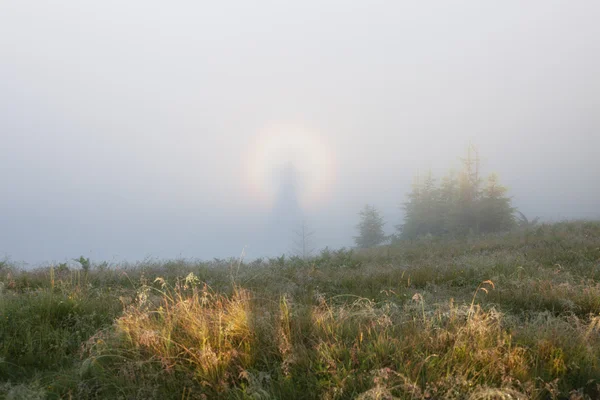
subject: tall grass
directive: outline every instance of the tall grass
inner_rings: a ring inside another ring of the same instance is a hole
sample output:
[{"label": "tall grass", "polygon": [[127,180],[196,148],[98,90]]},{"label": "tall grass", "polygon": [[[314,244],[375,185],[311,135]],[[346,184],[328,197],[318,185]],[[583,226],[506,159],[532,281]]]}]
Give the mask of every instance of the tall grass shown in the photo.
[{"label": "tall grass", "polygon": [[5,266],[1,269],[0,319],[0,397],[24,398],[265,399],[562,399],[600,399],[600,223],[576,222],[542,226],[510,234],[458,240],[452,239],[415,241],[394,247],[355,252],[347,250],[327,251],[310,261],[280,258],[247,263],[237,260],[146,262],[139,265],[88,270],[86,275],[67,270],[49,269],[26,272]]}]

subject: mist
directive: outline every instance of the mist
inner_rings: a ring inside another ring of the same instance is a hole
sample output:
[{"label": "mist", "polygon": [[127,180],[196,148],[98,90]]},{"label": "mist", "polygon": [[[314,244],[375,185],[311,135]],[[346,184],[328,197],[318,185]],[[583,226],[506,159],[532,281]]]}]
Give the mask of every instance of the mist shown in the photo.
[{"label": "mist", "polygon": [[106,1],[95,3],[64,1],[46,3],[23,0],[0,5],[0,188],[0,255],[32,265],[84,256],[100,261],[182,257],[208,259],[244,255],[248,257],[274,256],[291,250],[294,229],[304,220],[314,233],[314,248],[351,246],[360,208],[366,203],[375,204],[385,217],[388,234],[402,219],[402,204],[416,172],[430,169],[438,176],[457,164],[470,142],[479,146],[484,172],[497,172],[520,212],[547,220],[600,218],[600,78],[600,3],[592,1],[412,2],[305,1],[294,4],[275,2],[206,2]]}]

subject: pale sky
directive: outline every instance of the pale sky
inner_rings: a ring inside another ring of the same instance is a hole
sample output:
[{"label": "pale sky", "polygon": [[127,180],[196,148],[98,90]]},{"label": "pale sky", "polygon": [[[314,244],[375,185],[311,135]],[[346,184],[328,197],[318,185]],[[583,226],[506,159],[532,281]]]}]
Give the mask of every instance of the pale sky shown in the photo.
[{"label": "pale sky", "polygon": [[283,225],[274,233],[278,212],[273,199],[279,189],[272,174],[289,161],[305,174],[299,198],[306,219],[315,233],[315,248],[351,246],[358,212],[365,203],[375,204],[385,216],[390,234],[403,217],[399,207],[417,170],[431,169],[439,174],[454,166],[470,141],[479,147],[486,171],[498,173],[520,211],[548,219],[600,218],[600,1],[347,1],[175,1],[0,1],[0,188],[0,256],[33,264],[63,260],[84,255],[96,260],[190,257],[206,259],[238,255],[246,245],[249,258],[288,251]]}]

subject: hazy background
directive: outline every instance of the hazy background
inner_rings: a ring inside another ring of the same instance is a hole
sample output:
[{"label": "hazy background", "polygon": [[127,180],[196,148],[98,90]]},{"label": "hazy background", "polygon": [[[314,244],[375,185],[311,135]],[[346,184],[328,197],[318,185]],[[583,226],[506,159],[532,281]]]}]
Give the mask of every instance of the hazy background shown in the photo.
[{"label": "hazy background", "polygon": [[290,221],[278,223],[296,204],[283,194],[276,205],[257,204],[248,191],[245,160],[261,132],[274,124],[301,127],[327,141],[336,173],[327,196],[303,214],[315,233],[315,247],[351,245],[359,208],[368,201],[384,213],[390,234],[403,215],[399,207],[417,169],[441,172],[454,165],[470,141],[479,146],[486,171],[496,171],[513,196],[513,203],[526,214],[551,219],[600,217],[600,1],[466,1],[398,2],[319,1],[275,2],[53,1],[0,0],[0,255],[32,263],[84,256],[97,260],[141,259],[147,256],[212,258],[238,255],[246,244],[249,258],[289,250]]}]

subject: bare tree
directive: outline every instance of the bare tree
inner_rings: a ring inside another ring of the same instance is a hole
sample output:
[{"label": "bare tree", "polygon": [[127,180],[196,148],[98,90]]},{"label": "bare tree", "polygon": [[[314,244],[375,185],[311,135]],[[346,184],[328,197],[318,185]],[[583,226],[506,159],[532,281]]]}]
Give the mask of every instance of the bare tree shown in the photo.
[{"label": "bare tree", "polygon": [[300,226],[296,229],[293,232],[295,236],[293,243],[292,255],[299,257],[306,261],[308,259],[312,256],[315,250],[313,241],[314,231],[310,230],[305,220],[303,220]]}]

